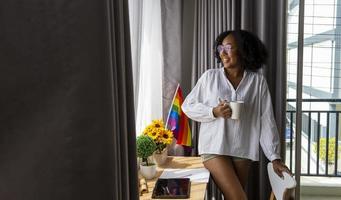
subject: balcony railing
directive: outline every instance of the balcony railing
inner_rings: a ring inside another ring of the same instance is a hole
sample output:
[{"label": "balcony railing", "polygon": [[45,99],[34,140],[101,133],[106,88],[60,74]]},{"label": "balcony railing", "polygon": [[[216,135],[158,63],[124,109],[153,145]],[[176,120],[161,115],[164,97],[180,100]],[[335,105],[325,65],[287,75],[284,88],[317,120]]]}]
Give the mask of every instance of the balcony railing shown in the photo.
[{"label": "balcony railing", "polygon": [[[340,118],[341,108],[341,99],[303,99],[303,103],[307,102],[310,103],[329,103],[333,106],[332,110],[302,110],[302,125],[301,168],[301,176],[318,176],[341,177],[341,143],[339,140],[341,122]],[[295,149],[294,145],[296,136],[295,131],[296,112],[292,106],[290,106],[289,102],[294,102],[296,99],[288,99],[286,131],[286,144],[287,158],[286,163],[293,172],[294,170],[294,161]],[[335,105],[340,104],[340,111]]]}]

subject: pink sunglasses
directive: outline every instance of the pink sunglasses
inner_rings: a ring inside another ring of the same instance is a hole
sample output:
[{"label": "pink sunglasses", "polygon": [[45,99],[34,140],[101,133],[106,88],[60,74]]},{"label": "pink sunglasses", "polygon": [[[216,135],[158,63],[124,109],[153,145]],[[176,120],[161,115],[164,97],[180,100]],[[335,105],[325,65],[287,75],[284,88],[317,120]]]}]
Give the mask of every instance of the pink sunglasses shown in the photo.
[{"label": "pink sunglasses", "polygon": [[231,45],[229,44],[225,45],[219,45],[218,44],[217,49],[220,55],[221,54],[223,53],[221,52],[225,52],[226,54],[230,54],[232,49],[233,49]]}]

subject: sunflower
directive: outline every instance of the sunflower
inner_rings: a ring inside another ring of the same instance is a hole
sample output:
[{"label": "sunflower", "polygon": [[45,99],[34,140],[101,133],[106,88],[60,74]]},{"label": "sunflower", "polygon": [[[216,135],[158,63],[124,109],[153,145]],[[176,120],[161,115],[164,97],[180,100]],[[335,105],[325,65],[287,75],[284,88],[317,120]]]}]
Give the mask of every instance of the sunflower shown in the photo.
[{"label": "sunflower", "polygon": [[149,133],[153,131],[153,127],[152,126],[148,126],[144,129],[143,134],[145,135],[149,135]]},{"label": "sunflower", "polygon": [[161,133],[161,136],[163,143],[167,144],[171,144],[173,139],[173,135],[172,131],[165,129],[163,129]]},{"label": "sunflower", "polygon": [[152,122],[152,126],[156,128],[160,128],[164,127],[164,125],[163,120],[153,120]]},{"label": "sunflower", "polygon": [[155,142],[160,141],[160,139],[162,132],[160,128],[154,128],[153,130],[154,136],[153,134],[154,137],[153,138]]},{"label": "sunflower", "polygon": [[151,124],[150,124],[144,129],[142,133],[145,135],[149,136],[156,143],[158,152],[162,152],[167,146],[168,145],[172,143],[173,139],[173,132],[164,127],[164,124],[162,120],[153,120]]}]

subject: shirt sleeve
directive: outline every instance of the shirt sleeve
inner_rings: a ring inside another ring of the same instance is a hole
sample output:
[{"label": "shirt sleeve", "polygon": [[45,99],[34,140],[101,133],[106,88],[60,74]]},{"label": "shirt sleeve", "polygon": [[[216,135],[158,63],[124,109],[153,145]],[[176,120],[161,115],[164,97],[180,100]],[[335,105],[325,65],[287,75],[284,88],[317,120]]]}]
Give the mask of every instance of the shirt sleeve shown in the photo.
[{"label": "shirt sleeve", "polygon": [[181,107],[183,111],[187,116],[193,120],[200,122],[208,122],[212,121],[216,119],[213,114],[213,107],[206,105],[203,103],[203,99],[205,88],[205,84],[207,81],[207,72],[205,72],[198,81],[194,88],[192,90],[187,96],[184,101]]},{"label": "shirt sleeve", "polygon": [[261,128],[260,143],[264,153],[269,160],[272,161],[276,159],[280,159],[280,146],[279,135],[276,123],[274,118],[272,105],[271,98],[267,84],[265,79],[263,79],[261,89]]}]

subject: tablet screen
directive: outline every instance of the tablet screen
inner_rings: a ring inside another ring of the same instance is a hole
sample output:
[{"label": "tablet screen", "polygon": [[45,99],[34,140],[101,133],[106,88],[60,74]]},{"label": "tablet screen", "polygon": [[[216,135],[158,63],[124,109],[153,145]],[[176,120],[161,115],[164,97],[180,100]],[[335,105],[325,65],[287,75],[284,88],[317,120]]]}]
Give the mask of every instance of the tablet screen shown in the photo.
[{"label": "tablet screen", "polygon": [[181,178],[165,179],[159,178],[156,183],[153,192],[152,198],[175,198],[173,199],[189,198],[190,196],[190,179],[188,178]]}]

